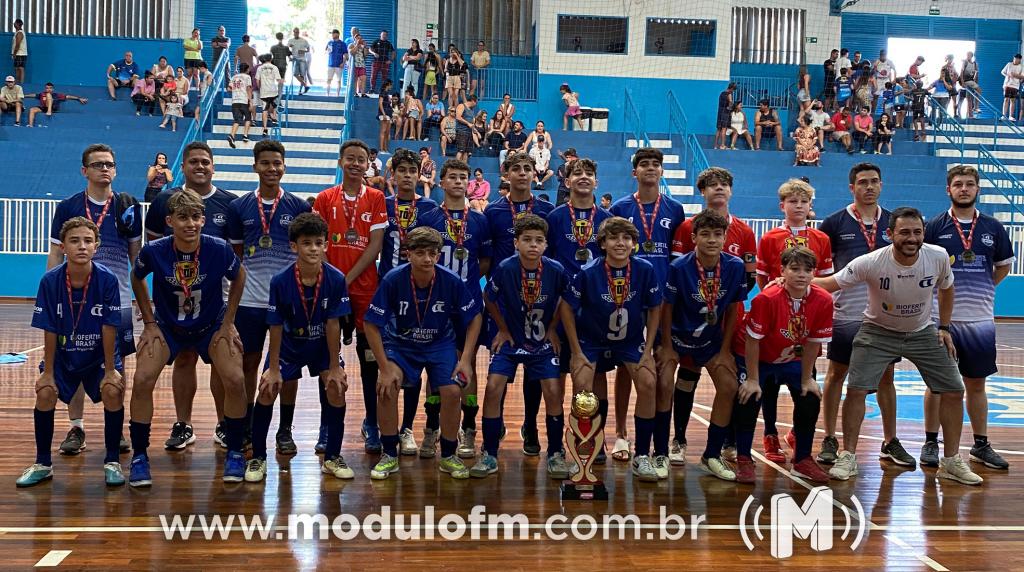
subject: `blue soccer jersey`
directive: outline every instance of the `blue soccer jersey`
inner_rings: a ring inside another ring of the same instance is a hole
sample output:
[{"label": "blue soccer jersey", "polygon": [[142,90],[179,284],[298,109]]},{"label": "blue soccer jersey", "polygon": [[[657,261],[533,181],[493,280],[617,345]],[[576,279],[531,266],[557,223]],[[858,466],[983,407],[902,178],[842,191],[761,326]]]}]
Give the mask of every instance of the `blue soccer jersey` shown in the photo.
[{"label": "blue soccer jersey", "polygon": [[[586,209],[571,208],[570,202],[554,208],[547,218],[549,227],[547,240],[548,244],[547,253],[564,267],[570,276],[575,276],[585,263],[603,255],[596,239],[597,232],[602,222],[612,216],[608,211],[597,206]],[[590,253],[586,262],[577,258],[577,251],[586,248]]]},{"label": "blue soccer jersey", "polygon": [[303,285],[301,294],[296,279],[295,264],[293,263],[274,276],[271,282],[267,321],[269,326],[283,326],[281,354],[292,356],[309,349],[307,344],[320,342],[326,351],[325,325],[327,321],[352,314],[348,291],[343,273],[327,263],[323,263],[319,287]]},{"label": "blue soccer jersey", "polygon": [[464,333],[469,324],[480,311],[480,304],[459,276],[437,264],[433,282],[426,288],[415,288],[414,294],[410,265],[406,263],[396,268],[382,279],[364,319],[380,328],[385,344],[401,349],[432,350],[454,349],[456,333]]},{"label": "blue soccer jersey", "polygon": [[386,275],[390,270],[406,261],[401,255],[400,248],[401,243],[406,233],[421,224],[423,215],[438,208],[436,202],[427,197],[418,197],[414,200],[408,201],[398,199],[396,194],[385,198],[385,203],[388,219],[388,224],[381,251],[378,272],[380,276]]},{"label": "blue soccer jersey", "polygon": [[[944,248],[949,255],[956,286],[954,293],[953,320],[959,322],[991,321],[994,316],[995,285],[993,279],[994,267],[1012,264],[1015,257],[1010,239],[1004,226],[995,218],[977,211],[977,220],[956,221],[949,210],[929,220],[925,228],[925,242]],[[970,244],[970,254],[966,253],[965,241]]]},{"label": "blue soccer jersey", "polygon": [[[230,205],[237,197],[232,193],[215,187],[209,194],[201,196],[205,206],[205,216],[206,220],[202,230],[203,233],[226,240],[230,240],[228,223]],[[181,191],[183,187],[177,187],[172,189],[161,191],[154,199],[150,205],[145,218],[145,229],[150,235],[163,236],[169,236],[173,233],[171,227],[166,224],[167,208],[168,200],[177,192]]]},{"label": "blue soccer jersey", "polygon": [[[888,234],[889,211],[878,207],[877,221],[858,221],[851,205],[825,218],[817,228],[829,236],[833,254],[833,267],[836,275],[854,259],[871,251],[889,245],[891,240]],[[835,323],[839,323],[863,320],[863,313],[868,301],[867,285],[862,283],[833,293]],[[874,248],[871,248],[865,234],[874,240]]]},{"label": "blue soccer jersey", "polygon": [[[153,298],[157,319],[162,325],[175,328],[179,331],[190,332],[202,331],[219,322],[225,309],[225,304],[222,294],[222,280],[226,278],[232,281],[238,277],[240,264],[230,245],[221,239],[201,234],[199,250],[191,253],[178,252],[175,248],[173,236],[159,239],[144,246],[135,264],[134,273],[139,280],[145,279],[148,274],[153,273]],[[182,285],[183,280],[187,286],[188,296]]]},{"label": "blue soccer jersey", "polygon": [[103,265],[94,263],[86,288],[73,288],[69,293],[67,287],[67,263],[62,263],[44,274],[40,282],[31,321],[31,326],[57,335],[58,343],[55,362],[66,370],[83,372],[103,364],[104,358],[102,339],[102,326],[121,327],[121,315],[119,280]]},{"label": "blue soccer jersey", "polygon": [[489,227],[492,240],[492,270],[507,258],[516,254],[514,246],[514,222],[525,213],[532,213],[546,219],[549,214],[555,209],[553,204],[533,196],[530,200],[519,202],[510,202],[507,197],[502,197],[487,206],[484,212]]},{"label": "blue soccer jersey", "polygon": [[[307,201],[283,190],[275,208],[275,201],[263,199],[257,196],[258,190],[241,196],[231,203],[229,214],[229,233],[231,244],[242,247],[243,255],[242,262],[246,270],[247,278],[240,306],[255,308],[266,308],[269,300],[269,287],[274,275],[296,260],[296,254],[290,250],[288,228],[294,218],[312,210]],[[263,238],[266,229],[269,234],[270,244]],[[261,218],[259,208],[264,212]],[[268,228],[264,228],[264,220]]]},{"label": "blue soccer jersey", "polygon": [[518,257],[509,257],[502,261],[492,273],[484,294],[487,300],[497,305],[504,319],[516,348],[534,352],[544,345],[550,323],[554,319],[560,300],[568,294],[569,278],[560,263],[542,256],[539,277],[538,270],[524,270]]},{"label": "blue soccer jersey", "polygon": [[664,279],[667,274],[674,234],[679,224],[685,220],[686,216],[682,205],[667,195],[661,194],[658,201],[642,205],[642,216],[636,193],[617,200],[609,210],[612,215],[625,218],[634,224],[639,232],[639,242],[636,256],[651,262],[655,268],[660,283],[664,283]]},{"label": "blue soccer jersey", "polygon": [[607,348],[619,345],[635,348],[642,347],[645,341],[646,311],[660,305],[662,301],[662,289],[653,266],[648,262],[633,256],[626,267],[616,268],[607,267],[603,256],[584,267],[573,279],[566,300],[575,313],[577,334],[583,347]]},{"label": "blue soccer jersey", "polygon": [[[491,237],[485,216],[477,210],[468,209],[463,211],[451,210],[446,213],[445,208],[440,207],[423,215],[420,226],[434,228],[442,235],[443,243],[439,264],[447,268],[460,277],[477,297],[481,294],[480,281],[480,258],[491,258]],[[461,247],[466,250],[464,258],[458,254],[460,234],[463,234]],[[468,225],[463,222],[468,214]]]},{"label": "blue soccer jersey", "polygon": [[[722,345],[722,330],[725,314],[731,304],[745,301],[747,297],[747,276],[743,260],[727,253],[721,253],[718,293],[714,306],[715,317],[714,324],[710,324],[708,318],[709,308],[701,288],[701,270],[697,268],[696,252],[691,252],[671,261],[665,287],[665,302],[673,305],[671,332],[677,347],[698,349],[713,345],[716,349]],[[703,269],[705,283],[709,289],[717,272],[717,268]]]}]

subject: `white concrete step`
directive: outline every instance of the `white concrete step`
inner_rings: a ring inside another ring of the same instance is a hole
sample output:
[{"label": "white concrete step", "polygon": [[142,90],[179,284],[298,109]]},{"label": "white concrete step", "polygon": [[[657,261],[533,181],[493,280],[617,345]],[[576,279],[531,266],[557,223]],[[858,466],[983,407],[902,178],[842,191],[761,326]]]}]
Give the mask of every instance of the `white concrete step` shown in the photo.
[{"label": "white concrete step", "polygon": [[[346,107],[343,95],[340,100],[335,102],[316,101],[300,98],[294,98],[288,101],[291,110],[330,110],[344,112]],[[222,101],[223,105],[231,106],[231,99],[229,96]]]},{"label": "white concrete step", "polygon": [[[281,133],[282,137],[302,137],[319,138],[327,140],[334,140],[336,146],[341,134],[341,129],[326,128],[322,129],[294,128],[281,128]],[[228,134],[231,130],[231,124],[223,124],[213,126],[213,132],[219,134]],[[251,136],[258,132],[255,129],[250,131]]]},{"label": "white concrete step", "polygon": [[[307,143],[289,142],[285,141],[287,151],[292,152],[308,152],[329,153],[337,156],[339,145],[337,141],[329,143]],[[225,139],[211,139],[206,142],[213,149],[231,148]],[[252,131],[251,134],[256,132]]]},{"label": "white concrete step", "polygon": [[664,178],[669,179],[686,179],[686,173],[685,169],[664,169]]},{"label": "white concrete step", "polygon": [[[998,159],[1005,161],[1024,161],[1024,151],[1012,151],[990,150],[991,154]],[[936,150],[936,156],[943,157],[959,158],[960,154],[959,150],[951,148],[940,148]],[[971,158],[977,158],[980,152],[975,149],[964,149],[964,157]]]},{"label": "white concrete step", "polygon": [[[663,157],[663,166],[674,165],[678,165],[680,162],[680,156],[675,154],[664,154]],[[630,160],[631,162],[635,155],[630,156]]]},{"label": "white concrete step", "polygon": [[[321,123],[329,127],[341,125],[345,125],[346,121],[346,117],[335,115],[309,115],[294,113],[288,114],[288,122]],[[222,111],[217,113],[217,119],[221,121],[231,122],[233,118],[231,111]]]},{"label": "white concrete step", "polygon": [[[987,147],[991,147],[993,143],[993,138],[991,135],[987,137],[969,136],[964,137],[964,144],[973,145],[984,145]],[[997,144],[1001,146],[1024,146],[1024,138],[1002,136],[998,138]],[[939,148],[950,148],[950,144],[946,138],[940,135],[937,139]],[[931,135],[928,135],[928,141],[931,142]]]},{"label": "white concrete step", "polygon": [[[321,168],[325,170],[329,170],[333,173],[337,167],[337,160],[306,158],[298,158],[288,157],[285,162],[287,167]],[[252,157],[248,156],[232,155],[225,155],[217,154],[215,150],[215,165],[252,165],[253,161]],[[286,150],[292,150],[290,145],[286,145]]]},{"label": "white concrete step", "polygon": [[[660,149],[672,147],[672,142],[669,140],[652,139],[650,142],[651,147]],[[628,139],[625,145],[629,148],[638,148],[643,146],[642,142],[640,142],[634,139]]]},{"label": "white concrete step", "polygon": [[694,215],[699,213],[706,207],[701,203],[683,203],[684,212],[688,215]]},{"label": "white concrete step", "polygon": [[694,187],[691,185],[668,185],[668,188],[672,196],[694,196]]},{"label": "white concrete step", "polygon": [[[285,174],[282,185],[286,190],[289,182],[294,183],[315,184],[322,185],[326,188],[335,184],[335,173],[328,174]],[[214,182],[219,184],[222,181],[226,181],[245,182],[252,183],[251,189],[254,189],[258,183],[258,176],[255,172],[235,171],[219,171],[214,176]],[[227,188],[237,188],[237,185],[228,185]]]}]

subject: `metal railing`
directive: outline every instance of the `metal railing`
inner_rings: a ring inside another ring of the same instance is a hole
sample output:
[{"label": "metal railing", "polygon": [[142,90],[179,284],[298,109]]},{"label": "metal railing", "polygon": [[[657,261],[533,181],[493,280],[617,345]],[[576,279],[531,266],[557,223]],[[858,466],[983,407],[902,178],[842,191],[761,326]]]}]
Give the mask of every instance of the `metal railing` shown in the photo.
[{"label": "metal railing", "polygon": [[994,148],[997,145],[1001,127],[1006,127],[1017,139],[1024,139],[1024,129],[1013,121],[1007,119],[1003,119],[1002,112],[1002,107],[998,108],[986,99],[979,93],[972,89],[964,88],[962,92],[967,93],[969,98],[974,101],[975,108],[993,117],[992,132],[993,140],[992,144]]},{"label": "metal railing", "polygon": [[173,181],[171,187],[182,186],[183,180],[182,162],[184,158],[184,149],[189,143],[203,139],[203,132],[206,122],[210,120],[210,115],[223,91],[225,73],[228,60],[228,50],[225,50],[214,66],[212,82],[206,87],[204,93],[202,83],[197,87],[201,96],[197,104],[200,110],[199,118],[190,122],[190,126],[186,132],[175,159],[172,164]]},{"label": "metal railing", "polygon": [[[349,64],[344,71],[343,78],[346,96],[345,105],[345,122],[340,131],[339,142],[339,150],[341,145],[351,137],[351,132],[354,104],[356,99],[355,94],[353,77],[351,59]],[[340,164],[336,167],[335,180],[335,184],[340,185],[343,181],[343,171]],[[388,153],[389,149],[380,149],[379,153]]]},{"label": "metal railing", "polygon": [[[500,100],[505,93],[509,93],[513,101],[537,101],[537,94],[538,73],[537,69],[505,68],[487,67],[486,72],[483,92],[478,97],[489,100]],[[474,67],[469,70],[471,80],[477,77],[478,72]]]},{"label": "metal railing", "polygon": [[746,76],[736,76],[730,78],[730,82],[737,84],[737,91],[740,95],[734,100],[750,107],[758,106],[761,100],[768,99],[771,107],[777,109],[788,109],[790,105],[790,100],[793,99],[790,88],[793,83],[789,78]]},{"label": "metal railing", "polygon": [[670,137],[674,134],[678,134],[685,157],[681,157],[681,161],[687,170],[687,177],[692,181],[696,180],[697,175],[710,167],[707,157],[695,134],[690,131],[688,120],[682,107],[671,90],[667,94],[667,104],[669,117]]},{"label": "metal railing", "polygon": [[628,134],[632,136],[639,146],[650,146],[650,140],[642,126],[642,121],[629,89],[627,88],[624,93],[624,102],[623,106],[624,114],[624,131]]}]

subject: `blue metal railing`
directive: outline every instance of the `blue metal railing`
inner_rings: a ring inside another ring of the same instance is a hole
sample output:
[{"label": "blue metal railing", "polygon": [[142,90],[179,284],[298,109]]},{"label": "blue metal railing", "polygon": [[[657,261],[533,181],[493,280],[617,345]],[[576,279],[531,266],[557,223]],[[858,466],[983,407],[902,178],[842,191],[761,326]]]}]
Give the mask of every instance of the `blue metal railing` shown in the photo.
[{"label": "blue metal railing", "polygon": [[757,106],[761,100],[768,99],[771,107],[778,109],[788,109],[792,95],[790,88],[793,82],[790,78],[746,76],[736,76],[730,78],[730,82],[737,84],[738,97],[734,98],[736,102],[741,102],[750,107]]},{"label": "blue metal railing", "polygon": [[[345,91],[346,95],[345,106],[345,122],[340,132],[339,146],[351,137],[351,129],[354,110],[355,94],[351,60],[349,64],[344,71],[342,81],[345,81]],[[343,173],[340,164],[336,167],[335,182],[336,185],[340,185],[343,181]],[[387,153],[388,149],[379,149],[380,153]]]},{"label": "blue metal railing", "polygon": [[1024,129],[1013,121],[1007,119],[1003,119],[1002,112],[1002,108],[998,108],[986,99],[979,93],[971,89],[963,88],[969,97],[974,100],[975,108],[993,117],[993,148],[998,144],[998,138],[1000,134],[1000,127],[1006,127],[1016,138],[1024,138]]},{"label": "blue metal railing", "polygon": [[538,70],[532,69],[498,68],[488,67],[486,73],[485,89],[481,99],[494,100],[500,100],[505,93],[509,93],[513,101],[537,101]]},{"label": "blue metal railing", "polygon": [[667,94],[667,103],[669,115],[669,129],[678,134],[686,156],[682,159],[687,171],[687,178],[694,182],[698,174],[709,168],[710,165],[706,155],[695,134],[690,131],[688,120],[674,93],[670,90]]},{"label": "blue metal railing", "polygon": [[979,146],[977,150],[976,159],[977,170],[982,178],[990,182],[991,186],[1005,198],[1016,215],[1021,216],[1019,220],[1015,215],[1010,222],[1017,222],[1024,219],[1024,213],[1021,203],[1024,198],[1024,185],[1008,170],[1006,166],[987,149],[983,146]]},{"label": "blue metal railing", "polygon": [[624,95],[624,131],[628,134],[632,135],[638,146],[650,146],[650,140],[643,128],[641,119],[629,89],[627,88]]},{"label": "blue metal railing", "polygon": [[203,93],[201,85],[197,87],[202,95],[197,103],[200,111],[198,121],[192,121],[189,128],[186,132],[172,165],[173,180],[170,187],[181,186],[184,181],[182,167],[182,162],[184,158],[184,149],[189,143],[203,139],[203,129],[209,119],[217,100],[221,96],[224,84],[224,77],[226,72],[229,52],[225,49],[214,68],[212,81]]}]

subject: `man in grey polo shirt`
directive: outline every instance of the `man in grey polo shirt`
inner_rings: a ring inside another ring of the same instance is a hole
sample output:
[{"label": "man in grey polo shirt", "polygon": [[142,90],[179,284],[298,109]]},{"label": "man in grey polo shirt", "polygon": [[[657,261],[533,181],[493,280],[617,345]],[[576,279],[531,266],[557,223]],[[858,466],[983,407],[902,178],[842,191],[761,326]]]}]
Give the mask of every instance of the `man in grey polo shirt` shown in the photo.
[{"label": "man in grey polo shirt", "polygon": [[[868,303],[864,313],[864,323],[854,339],[842,418],[843,432],[843,449],[829,473],[833,479],[846,480],[859,473],[855,452],[865,412],[865,396],[876,391],[885,369],[897,358],[907,358],[918,368],[925,383],[932,393],[940,396],[940,422],[945,439],[943,455],[936,476],[971,485],[979,485],[983,479],[972,471],[958,452],[963,422],[964,385],[956,364],[956,352],[949,332],[954,298],[953,277],[948,255],[944,249],[924,243],[924,222],[920,211],[904,206],[892,212],[889,219],[889,233],[893,244],[855,259],[840,272],[830,277],[814,279],[814,283],[832,292],[864,282],[868,288]],[[932,300],[937,287],[939,326],[933,325]]]}]

